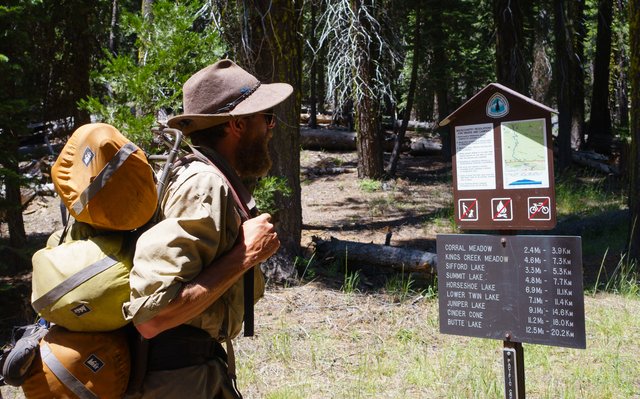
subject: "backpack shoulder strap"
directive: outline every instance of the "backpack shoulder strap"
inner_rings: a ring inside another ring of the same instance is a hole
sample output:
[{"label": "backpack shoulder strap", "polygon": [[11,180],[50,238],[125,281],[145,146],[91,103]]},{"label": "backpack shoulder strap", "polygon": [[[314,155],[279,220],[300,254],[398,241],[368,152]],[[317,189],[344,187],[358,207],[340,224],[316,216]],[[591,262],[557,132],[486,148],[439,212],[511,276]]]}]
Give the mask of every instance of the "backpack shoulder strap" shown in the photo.
[{"label": "backpack shoulder strap", "polygon": [[255,200],[249,192],[244,186],[240,180],[239,176],[232,170],[228,166],[217,154],[211,153],[207,156],[202,153],[192,146],[192,153],[176,161],[175,167],[182,166],[197,160],[208,164],[217,170],[229,188],[232,196],[241,216],[242,220],[245,221],[255,216],[257,210]]},{"label": "backpack shoulder strap", "polygon": [[[257,214],[257,207],[254,199],[242,183],[238,175],[214,152],[210,152],[208,157],[192,146],[191,147],[192,153],[182,158],[176,162],[176,167],[197,160],[208,164],[218,170],[230,189],[238,210],[241,216],[242,221],[248,220]],[[250,268],[243,276],[244,290],[243,294],[244,308],[244,336],[254,336],[254,268]]]}]

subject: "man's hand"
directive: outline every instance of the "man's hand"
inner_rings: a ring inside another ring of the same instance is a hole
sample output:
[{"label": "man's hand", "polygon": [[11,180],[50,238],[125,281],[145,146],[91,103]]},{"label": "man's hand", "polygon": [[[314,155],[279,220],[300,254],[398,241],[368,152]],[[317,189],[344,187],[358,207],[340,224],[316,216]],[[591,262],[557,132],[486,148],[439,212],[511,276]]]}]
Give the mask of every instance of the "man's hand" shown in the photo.
[{"label": "man's hand", "polygon": [[252,267],[264,261],[274,254],[280,246],[280,242],[274,228],[274,225],[270,222],[271,216],[266,213],[244,222],[241,227],[239,235],[239,245],[244,246],[245,254],[245,258],[244,265],[248,268]]},{"label": "man's hand", "polygon": [[241,227],[236,245],[228,252],[208,266],[191,282],[183,286],[176,297],[155,316],[146,322],[135,324],[138,331],[146,338],[151,338],[168,329],[184,323],[198,315],[218,299],[248,270],[267,259],[277,251],[280,244],[269,214],[263,214],[245,222]]}]

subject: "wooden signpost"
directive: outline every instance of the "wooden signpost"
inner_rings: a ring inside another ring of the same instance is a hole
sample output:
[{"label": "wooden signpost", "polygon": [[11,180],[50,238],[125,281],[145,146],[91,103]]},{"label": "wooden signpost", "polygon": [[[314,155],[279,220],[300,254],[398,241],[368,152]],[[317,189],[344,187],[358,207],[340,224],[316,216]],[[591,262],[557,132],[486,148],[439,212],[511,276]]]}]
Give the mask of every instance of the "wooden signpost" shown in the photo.
[{"label": "wooden signpost", "polygon": [[437,236],[440,333],[503,340],[505,397],[511,399],[525,399],[525,383],[523,342],[585,349],[586,345],[582,278],[581,237],[516,235],[516,230],[549,230],[556,226],[556,214],[551,127],[551,116],[555,111],[504,86],[492,82],[441,122],[442,126],[451,124],[453,156],[453,188],[456,224],[463,230],[495,230],[498,234],[450,234]]}]

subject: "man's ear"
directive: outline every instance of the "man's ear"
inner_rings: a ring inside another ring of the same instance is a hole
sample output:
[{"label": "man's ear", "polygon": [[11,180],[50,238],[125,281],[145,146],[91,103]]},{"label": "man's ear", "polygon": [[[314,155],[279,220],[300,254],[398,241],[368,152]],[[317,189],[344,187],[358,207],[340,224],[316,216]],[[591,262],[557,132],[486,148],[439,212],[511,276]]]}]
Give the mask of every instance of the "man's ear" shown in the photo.
[{"label": "man's ear", "polygon": [[246,120],[243,118],[239,118],[235,119],[232,119],[229,123],[229,132],[233,135],[239,137],[240,137],[246,128]]}]

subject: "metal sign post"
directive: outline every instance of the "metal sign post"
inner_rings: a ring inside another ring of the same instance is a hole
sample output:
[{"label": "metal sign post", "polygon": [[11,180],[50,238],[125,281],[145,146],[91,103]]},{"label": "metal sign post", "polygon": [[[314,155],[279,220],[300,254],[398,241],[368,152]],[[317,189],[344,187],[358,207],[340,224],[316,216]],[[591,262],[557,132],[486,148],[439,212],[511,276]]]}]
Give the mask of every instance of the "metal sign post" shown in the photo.
[{"label": "metal sign post", "polygon": [[505,393],[505,399],[525,399],[525,384],[524,361],[524,356],[522,344],[517,342],[504,341],[503,355],[504,361]]}]

